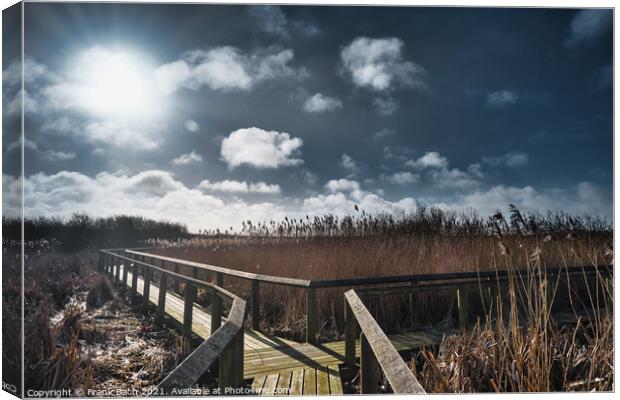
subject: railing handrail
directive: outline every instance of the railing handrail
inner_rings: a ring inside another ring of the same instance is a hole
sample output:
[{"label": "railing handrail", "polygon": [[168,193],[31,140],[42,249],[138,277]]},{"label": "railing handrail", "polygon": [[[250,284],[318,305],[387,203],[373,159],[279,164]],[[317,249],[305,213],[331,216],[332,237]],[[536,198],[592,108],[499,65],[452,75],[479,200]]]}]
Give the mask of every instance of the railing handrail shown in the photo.
[{"label": "railing handrail", "polygon": [[117,258],[128,261],[135,264],[144,266],[162,273],[187,282],[191,282],[198,287],[213,289],[232,300],[241,298],[225,289],[210,282],[203,281],[192,277],[171,271],[165,269],[146,262],[123,256],[119,254],[113,253],[106,250],[101,250],[105,254],[110,254]]},{"label": "railing handrail", "polygon": [[[220,316],[212,315],[212,319],[217,319],[216,329],[212,320],[212,331],[208,338],[204,341],[155,387],[153,394],[158,395],[170,395],[174,389],[180,390],[189,388],[197,382],[210,366],[220,359],[220,386],[230,384],[234,386],[239,385],[243,380],[243,348],[244,322],[246,311],[246,304],[245,300],[217,285],[168,270],[146,262],[115,253],[125,249],[101,250],[100,266],[105,269],[107,263],[112,259],[116,259],[119,263],[115,269],[109,263],[110,273],[114,276],[115,271],[117,282],[120,276],[121,261],[126,261],[123,265],[124,285],[127,278],[127,272],[130,268],[133,274],[138,273],[135,266],[141,266],[161,273],[162,284],[158,305],[158,312],[163,313],[161,292],[166,290],[164,277],[169,276],[184,281],[188,284],[187,288],[193,287],[189,294],[185,293],[185,308],[183,322],[185,335],[188,328],[191,334],[191,324],[193,311],[195,291],[197,287],[211,289],[213,294],[219,297],[227,297],[233,301],[227,317],[220,326]],[[145,283],[143,295],[148,299],[147,288],[150,284],[150,273],[144,275]],[[133,278],[132,288],[135,292],[135,280]],[[222,367],[228,376],[222,376]]]},{"label": "railing handrail", "polygon": [[197,262],[162,256],[157,254],[147,253],[130,250],[125,250],[126,253],[149,257],[160,260],[175,263],[177,263],[182,266],[187,266],[236,277],[248,280],[252,280],[280,285],[299,287],[310,287],[311,281],[307,280],[258,274],[227,268]]},{"label": "railing handrail", "polygon": [[169,395],[173,389],[188,388],[200,379],[204,372],[214,364],[239,333],[243,331],[243,323],[245,316],[246,302],[235,295],[228,317],[222,326],[215,331],[204,341],[171,372],[157,386],[155,392]]},{"label": "railing handrail", "polygon": [[[383,331],[377,323],[356,293],[354,289],[345,292],[345,297],[348,308],[352,313],[361,331],[362,335],[361,339],[362,353],[361,358],[362,394],[368,388],[372,393],[374,388],[367,386],[366,377],[373,373],[372,367],[363,365],[370,356],[375,359],[388,381],[392,389],[395,394],[425,394],[425,391],[406,364]],[[366,342],[373,354],[373,355],[364,354]]]},{"label": "railing handrail", "polygon": [[[395,275],[391,276],[360,278],[350,278],[329,280],[311,281],[310,287],[321,288],[351,286],[361,286],[375,284],[432,281],[481,278],[490,279],[512,275],[538,273],[537,269],[533,269],[521,268],[523,269],[503,270],[488,270],[468,272],[437,273],[431,274]],[[550,268],[545,269],[539,272],[549,275],[555,275],[559,273],[564,273],[568,270],[591,272],[598,272],[612,274],[614,269],[607,265],[600,265],[598,266],[570,266]]]}]

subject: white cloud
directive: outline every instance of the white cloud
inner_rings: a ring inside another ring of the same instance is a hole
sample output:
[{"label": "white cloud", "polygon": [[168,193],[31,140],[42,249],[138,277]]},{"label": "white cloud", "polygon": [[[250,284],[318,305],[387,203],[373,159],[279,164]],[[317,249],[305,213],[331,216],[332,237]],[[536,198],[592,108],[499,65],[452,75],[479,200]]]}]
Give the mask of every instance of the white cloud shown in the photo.
[{"label": "white cloud", "polygon": [[581,215],[585,214],[604,217],[612,221],[612,195],[598,186],[590,182],[581,182],[577,187],[562,191],[553,190],[543,191],[538,190],[531,186],[517,187],[498,185],[485,190],[478,190],[463,196],[457,202],[436,204],[444,208],[460,210],[475,209],[482,215],[491,215],[499,209],[504,211],[509,204],[515,204],[521,211],[532,212],[544,212],[548,211],[565,212],[574,215]]},{"label": "white cloud", "polygon": [[203,161],[203,157],[195,152],[193,149],[190,153],[183,154],[178,157],[174,158],[172,161],[173,164],[178,165],[187,165],[197,163],[199,163]]},{"label": "white cloud", "polygon": [[268,131],[255,127],[234,130],[229,136],[223,139],[221,147],[221,155],[223,160],[232,168],[242,165],[247,165],[259,168],[277,168],[281,166],[293,166],[302,164],[303,160],[298,158],[294,158],[299,151],[304,142],[299,138],[292,138],[289,134],[284,132]]},{"label": "white cloud", "polygon": [[[286,216],[296,218],[307,215],[320,216],[330,212],[339,215],[352,214],[354,203],[367,212],[400,212],[415,209],[415,200],[407,198],[394,202],[387,201],[375,194],[363,191],[312,196],[304,199],[289,199],[285,201],[259,202],[252,203],[236,198],[223,199],[212,194],[204,193],[203,187],[189,188],[167,171],[148,170],[135,175],[103,172],[91,177],[75,172],[63,171],[50,175],[40,173],[28,176],[24,181],[25,201],[25,212],[29,217],[44,216],[68,217],[76,211],[83,211],[95,217],[104,217],[121,214],[140,215],[149,218],[170,220],[186,224],[193,231],[200,229],[227,229],[231,227],[240,228],[242,221],[267,221],[271,219],[280,220]],[[20,208],[20,190],[19,179],[3,174],[3,212],[8,215],[18,215]],[[266,191],[258,185],[254,189]]]},{"label": "white cloud", "polygon": [[479,185],[479,181],[483,176],[481,169],[479,164],[473,164],[468,167],[468,171],[463,171],[456,168],[450,169],[448,159],[437,152],[427,152],[421,157],[415,160],[409,160],[404,165],[410,167],[420,170],[426,171],[426,177],[438,188],[452,188],[463,189]]},{"label": "white cloud", "polygon": [[216,182],[212,182],[208,180],[203,180],[197,187],[209,191],[235,193],[250,193],[273,194],[277,194],[281,192],[280,186],[276,184],[268,184],[264,182],[248,183],[244,181],[227,180]]},{"label": "white cloud", "polygon": [[524,166],[529,163],[529,157],[526,153],[518,152],[510,152],[503,155],[496,157],[483,157],[482,162],[494,167],[503,165],[512,168],[516,168]]},{"label": "white cloud", "polygon": [[360,186],[359,182],[352,180],[346,179],[342,179],[328,181],[325,185],[325,189],[331,193],[344,192],[352,192],[360,190]]},{"label": "white cloud", "polygon": [[378,140],[376,141],[380,140],[396,135],[396,131],[388,128],[383,128],[373,134],[373,139]]},{"label": "white cloud", "polygon": [[181,59],[162,65],[155,70],[155,81],[165,92],[169,93],[183,87],[194,90],[206,86],[213,90],[225,91],[240,90],[249,90],[260,82],[268,80],[275,80],[288,77],[301,78],[305,77],[307,73],[302,69],[294,69],[288,65],[294,59],[294,52],[290,49],[281,49],[274,46],[258,50],[250,54],[244,54],[240,49],[228,46],[204,50],[195,50],[185,53]]},{"label": "white cloud", "polygon": [[362,190],[358,182],[343,179],[329,181],[325,186],[329,194],[321,194],[308,198],[304,199],[302,209],[304,213],[312,215],[322,215],[329,213],[341,216],[353,214],[355,206],[368,213],[387,213],[398,214],[416,210],[416,203],[413,198],[407,197],[395,202],[388,201],[376,194]]},{"label": "white cloud", "polygon": [[160,141],[154,138],[140,130],[134,130],[126,125],[117,123],[112,121],[95,121],[89,122],[76,129],[68,131],[57,131],[60,133],[66,133],[73,132],[75,135],[84,137],[90,142],[106,144],[111,144],[115,146],[130,149],[154,150],[160,147]]},{"label": "white cloud", "polygon": [[329,111],[333,111],[339,108],[342,108],[342,102],[337,98],[325,96],[320,93],[316,93],[305,101],[303,105],[303,109],[308,113],[319,113]]},{"label": "white cloud", "polygon": [[405,172],[398,172],[388,176],[383,176],[383,179],[388,181],[391,183],[399,185],[404,185],[417,182],[419,179],[419,175],[407,171]]},{"label": "white cloud", "polygon": [[372,103],[378,113],[384,116],[388,116],[396,112],[398,108],[398,104],[390,97],[378,97],[373,99]]},{"label": "white cloud", "polygon": [[451,169],[447,168],[443,168],[439,169],[433,169],[428,171],[428,175],[434,183],[437,188],[454,188],[463,189],[473,187],[479,184],[478,178],[467,172],[455,168]]},{"label": "white cloud", "polygon": [[[267,221],[271,219],[295,218],[333,213],[337,215],[354,214],[354,205],[367,212],[387,212],[396,214],[416,210],[416,201],[410,197],[394,201],[385,200],[381,195],[363,190],[358,182],[344,179],[329,181],[325,186],[326,193],[303,198],[274,199],[252,203],[233,197],[224,199],[204,191],[210,188],[203,188],[222,182],[215,182],[192,188],[185,185],[167,171],[149,170],[133,175],[103,172],[91,177],[76,172],[64,171],[49,175],[42,173],[27,176],[24,181],[25,203],[25,214],[30,217],[43,216],[56,216],[67,217],[76,211],[83,211],[95,217],[103,217],[122,214],[139,215],[150,218],[170,220],[187,224],[191,230],[240,227],[242,221]],[[529,186],[522,187],[498,186],[466,193],[450,203],[435,202],[430,205],[459,210],[474,209],[485,215],[491,215],[499,208],[505,209],[508,204],[513,204],[525,211],[563,211],[573,214],[591,214],[612,218],[612,193],[590,182],[583,182],[573,188],[541,191]],[[19,179],[3,174],[3,212],[7,215],[19,215],[21,200]],[[244,190],[246,186],[235,184],[221,184],[221,188]],[[258,182],[254,189],[261,192],[268,192]],[[247,184],[248,192],[252,189],[252,184]]]},{"label": "white cloud", "polygon": [[341,158],[341,162],[340,164],[343,168],[347,169],[350,173],[348,177],[352,177],[359,173],[359,168],[356,162],[352,157],[347,154],[343,154]]},{"label": "white cloud", "polygon": [[448,160],[437,152],[427,152],[421,157],[416,160],[409,160],[404,164],[411,167],[420,169],[433,168],[447,168],[448,164]]},{"label": "white cloud", "polygon": [[184,123],[184,127],[189,131],[193,133],[198,132],[200,128],[199,124],[196,121],[192,120],[186,120]]},{"label": "white cloud", "polygon": [[516,104],[518,100],[518,93],[513,91],[505,90],[498,90],[488,94],[486,102],[488,106],[495,108],[503,108],[507,106],[512,104]]},{"label": "white cloud", "polygon": [[290,31],[292,30],[303,36],[310,37],[321,34],[321,30],[315,25],[306,21],[296,20],[289,21],[284,14],[279,6],[267,5],[249,6],[249,12],[257,21],[260,29],[268,33],[279,36],[285,39],[290,39],[291,35]]},{"label": "white cloud", "polygon": [[51,161],[64,161],[68,160],[73,159],[76,157],[76,153],[72,152],[67,152],[52,150],[50,148],[50,150],[45,151],[44,156]]},{"label": "white cloud", "polygon": [[341,54],[342,63],[355,85],[368,88],[377,91],[389,90],[397,86],[412,87],[424,87],[426,74],[424,68],[414,62],[403,60],[402,49],[405,43],[399,38],[385,38],[377,39],[365,37],[358,37],[342,49]]},{"label": "white cloud", "polygon": [[613,17],[613,11],[609,9],[585,9],[577,12],[571,22],[568,37],[564,43],[565,47],[570,48],[574,48],[581,44],[591,45],[597,37],[610,31],[612,27]]},{"label": "white cloud", "polygon": [[[50,161],[63,161],[75,158],[76,154],[73,152],[65,152],[57,150],[49,149],[44,150],[40,150],[36,142],[28,139],[24,139],[23,144],[24,148],[30,149],[36,152],[41,154],[41,157]],[[18,139],[8,144],[5,150],[7,153],[21,148],[22,143],[21,139]]]}]

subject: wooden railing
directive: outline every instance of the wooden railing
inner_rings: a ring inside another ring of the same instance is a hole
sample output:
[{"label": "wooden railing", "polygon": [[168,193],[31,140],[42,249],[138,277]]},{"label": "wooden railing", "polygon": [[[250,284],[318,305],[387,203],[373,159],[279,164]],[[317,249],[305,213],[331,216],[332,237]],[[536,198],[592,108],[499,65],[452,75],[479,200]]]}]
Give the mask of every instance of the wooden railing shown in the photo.
[{"label": "wooden railing", "polygon": [[[381,369],[395,394],[415,393],[420,394],[425,392],[360,298],[396,295],[409,295],[409,313],[415,313],[414,294],[425,292],[436,292],[448,289],[456,292],[458,325],[461,330],[467,329],[472,321],[472,313],[469,306],[472,292],[477,291],[487,304],[498,303],[507,292],[510,279],[521,279],[515,274],[496,273],[493,277],[489,273],[484,277],[473,278],[470,274],[445,274],[440,278],[403,286],[358,288],[345,292],[345,362],[349,367],[360,367],[361,393],[377,393],[379,376],[377,366]],[[551,319],[551,305],[559,287],[563,283],[560,279],[560,269],[544,273],[545,292],[542,296],[547,296],[547,307],[545,318]],[[594,280],[611,278],[612,269],[606,269],[602,272],[595,268],[564,270],[561,277],[567,282],[579,278]],[[356,364],[356,341],[359,337],[360,343],[360,363]],[[614,305],[608,302],[604,306],[603,312],[611,312]],[[541,271],[530,271],[526,278],[537,275],[542,278]],[[594,317],[600,310],[590,310]],[[611,293],[607,293],[606,298],[611,299]],[[415,316],[411,314],[411,321],[415,320]]]},{"label": "wooden railing", "polygon": [[395,394],[422,394],[426,393],[393,345],[366,308],[353,288],[345,293],[345,306],[347,342],[346,347],[349,358],[352,350],[354,359],[355,355],[355,340],[357,330],[361,330],[360,341],[360,376],[361,394],[367,394],[378,393],[379,376],[378,367],[382,371]]},{"label": "wooden railing", "polygon": [[[219,362],[218,380],[220,388],[242,387],[243,378],[244,333],[243,324],[245,317],[246,302],[241,298],[225,290],[221,286],[206,282],[154,265],[154,257],[142,256],[138,259],[119,254],[113,251],[101,250],[99,254],[99,268],[107,273],[113,278],[113,282],[124,291],[129,285],[133,298],[137,298],[138,276],[143,278],[142,302],[144,307],[151,307],[149,298],[151,281],[155,272],[159,273],[159,293],[156,311],[156,320],[162,322],[164,318],[167,284],[169,278],[185,283],[182,331],[184,337],[190,338],[192,334],[192,323],[194,303],[198,287],[210,292],[212,305],[211,326],[211,336],[200,345],[157,386],[154,393],[162,395],[170,395],[174,389],[187,389],[196,383],[210,367]],[[227,317],[222,325],[222,300],[233,301]],[[128,282],[128,272],[132,273],[132,282]]]},{"label": "wooden railing", "polygon": [[[251,282],[250,310],[251,314],[251,327],[259,331],[260,317],[260,288],[262,284],[268,284],[299,288],[306,291],[306,320],[305,341],[314,344],[318,343],[318,329],[320,325],[317,304],[317,290],[329,288],[345,288],[375,285],[391,285],[399,283],[406,283],[410,285],[418,285],[424,283],[475,280],[480,282],[491,281],[521,274],[528,275],[532,271],[518,270],[495,270],[468,272],[388,276],[364,278],[353,278],[329,280],[308,280],[251,273],[208,264],[183,260],[135,250],[125,250],[125,255],[134,259],[140,259],[144,257],[153,263],[157,260],[162,268],[168,267],[177,272],[181,266],[192,269],[192,276],[197,276],[197,271],[205,271],[216,276],[217,285],[222,287],[226,276],[239,278]],[[579,267],[548,268],[543,272],[549,277],[556,277],[569,271],[573,273],[599,274],[603,276],[609,276],[612,272],[612,266],[585,266]],[[459,303],[463,305],[462,310],[466,307],[467,297],[463,291],[458,291]]]}]

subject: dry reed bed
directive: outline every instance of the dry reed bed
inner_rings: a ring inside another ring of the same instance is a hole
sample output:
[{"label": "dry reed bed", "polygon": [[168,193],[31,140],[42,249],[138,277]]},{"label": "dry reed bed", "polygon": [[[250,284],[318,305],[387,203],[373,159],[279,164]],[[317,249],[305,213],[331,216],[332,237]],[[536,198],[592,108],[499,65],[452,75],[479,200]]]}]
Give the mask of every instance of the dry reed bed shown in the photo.
[{"label": "dry reed bed", "polygon": [[[613,283],[604,279],[589,282],[583,297],[572,287],[564,298],[557,295],[550,280],[543,274],[541,278],[529,281],[511,279],[506,294],[509,301],[496,303],[497,307],[489,309],[484,322],[478,323],[469,331],[444,338],[437,352],[422,350],[411,361],[411,367],[425,389],[432,393],[589,391],[613,391],[614,355],[613,330]],[[573,324],[556,323],[551,310],[557,302],[568,303],[577,322]],[[592,310],[583,320],[578,312],[579,306]]]},{"label": "dry reed bed", "polygon": [[[261,274],[314,280],[505,269],[538,265],[552,267],[609,264],[613,258],[611,227],[596,219],[571,217],[561,214],[550,214],[545,217],[523,215],[514,207],[509,217],[497,214],[487,219],[429,209],[396,219],[390,216],[370,216],[363,214],[355,218],[326,217],[303,220],[286,220],[280,223],[254,224],[248,221],[237,235],[226,234],[175,241],[151,241],[157,254]],[[263,284],[261,290],[263,320],[261,326],[265,331],[297,339],[303,339],[305,320],[305,294],[303,290]],[[350,288],[319,289],[318,302],[321,337],[325,340],[341,338],[343,323],[343,292]],[[385,322],[393,331],[406,327],[407,300],[399,298],[377,304],[375,311],[386,315]],[[437,322],[439,317],[449,317],[454,295],[425,294],[421,298],[423,316]],[[247,298],[250,289],[248,282],[226,277],[225,287]],[[208,273],[200,272],[200,279],[214,280]],[[424,304],[434,304],[432,311]]]}]

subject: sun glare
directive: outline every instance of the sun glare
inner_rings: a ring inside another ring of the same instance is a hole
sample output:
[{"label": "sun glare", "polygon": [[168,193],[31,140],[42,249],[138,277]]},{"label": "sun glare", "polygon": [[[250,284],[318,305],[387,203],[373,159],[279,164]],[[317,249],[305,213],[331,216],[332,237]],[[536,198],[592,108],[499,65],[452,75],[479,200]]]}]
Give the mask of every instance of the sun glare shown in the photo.
[{"label": "sun glare", "polygon": [[110,50],[99,46],[80,53],[75,68],[74,75],[77,82],[74,93],[79,104],[88,112],[101,117],[114,117],[136,119],[148,117],[157,112],[158,102],[156,91],[152,87],[152,68],[144,57],[134,52],[119,50]]}]

